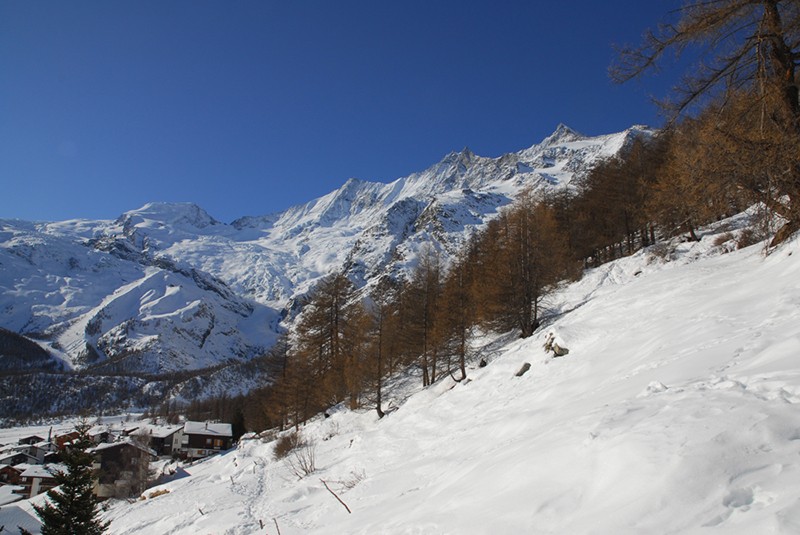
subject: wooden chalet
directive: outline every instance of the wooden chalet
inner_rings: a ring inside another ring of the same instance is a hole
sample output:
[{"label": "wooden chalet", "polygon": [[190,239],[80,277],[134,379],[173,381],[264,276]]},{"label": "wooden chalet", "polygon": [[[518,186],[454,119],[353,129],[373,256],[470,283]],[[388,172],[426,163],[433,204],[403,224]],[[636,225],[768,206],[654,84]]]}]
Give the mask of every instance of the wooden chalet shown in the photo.
[{"label": "wooden chalet", "polygon": [[182,435],[181,451],[188,459],[198,459],[229,449],[232,444],[232,425],[227,423],[192,422],[187,420],[184,425]]},{"label": "wooden chalet", "polygon": [[18,444],[25,445],[33,445],[37,443],[41,442],[46,439],[37,435],[30,435],[32,436],[25,437],[18,440]]},{"label": "wooden chalet", "polygon": [[172,455],[173,451],[179,449],[181,444],[180,435],[183,427],[179,425],[173,425],[171,426],[151,426],[147,431],[147,435],[141,435],[147,437],[150,448],[154,450],[158,456],[168,456]]},{"label": "wooden chalet", "polygon": [[93,467],[99,475],[95,481],[94,492],[99,498],[118,497],[129,495],[146,478],[150,462],[156,459],[155,451],[132,440],[126,439],[118,442],[101,444],[89,450],[94,456],[95,460]]},{"label": "wooden chalet", "polygon": [[37,461],[36,457],[34,457],[23,451],[13,451],[5,454],[0,457],[0,465],[16,465],[24,463],[35,464]]},{"label": "wooden chalet", "polygon": [[57,485],[54,473],[58,470],[64,470],[64,467],[59,465],[30,465],[20,474],[19,483],[23,488],[22,496],[26,498],[31,498],[48,490]]},{"label": "wooden chalet", "polygon": [[26,464],[18,464],[14,466],[8,465],[0,466],[0,483],[4,484],[17,485],[20,483],[20,477],[22,473],[29,466]]},{"label": "wooden chalet", "polygon": [[57,449],[62,450],[68,445],[73,443],[80,435],[77,431],[74,431],[63,434],[57,435],[55,438],[55,442]]}]

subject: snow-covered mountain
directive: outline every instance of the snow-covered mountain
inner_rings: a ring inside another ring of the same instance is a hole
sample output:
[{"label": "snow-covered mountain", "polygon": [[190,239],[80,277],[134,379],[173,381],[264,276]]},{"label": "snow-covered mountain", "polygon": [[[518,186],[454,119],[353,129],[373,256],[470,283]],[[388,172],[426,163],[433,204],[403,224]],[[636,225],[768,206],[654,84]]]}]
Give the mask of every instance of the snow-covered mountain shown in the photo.
[{"label": "snow-covered mountain", "polygon": [[[227,225],[216,220],[194,204],[152,203],[110,221],[79,220],[45,223],[0,220],[0,326],[37,341],[53,355],[54,367],[91,371],[97,374],[128,374],[156,376],[250,361],[273,342],[280,319],[290,315],[319,278],[342,269],[360,286],[367,286],[383,276],[400,276],[414,265],[420,245],[432,242],[446,257],[456,252],[465,239],[511,201],[522,188],[568,187],[571,181],[587,173],[599,160],[615,155],[637,137],[652,134],[642,126],[606,136],[584,137],[562,125],[551,135],[532,147],[496,158],[480,157],[466,149],[451,153],[430,168],[386,184],[351,179],[335,192],[280,213],[261,217],[243,217]],[[17,361],[0,358],[0,365]]]}]

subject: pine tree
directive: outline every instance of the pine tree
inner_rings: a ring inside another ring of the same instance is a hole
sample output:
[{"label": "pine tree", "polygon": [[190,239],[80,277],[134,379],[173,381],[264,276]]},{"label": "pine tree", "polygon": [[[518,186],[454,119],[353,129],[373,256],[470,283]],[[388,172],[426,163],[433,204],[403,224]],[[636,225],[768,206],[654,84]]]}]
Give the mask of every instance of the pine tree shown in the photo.
[{"label": "pine tree", "polygon": [[88,434],[89,425],[84,423],[77,426],[78,437],[74,443],[62,452],[61,459],[68,469],[64,472],[56,472],[55,477],[58,486],[47,493],[49,500],[43,506],[33,505],[42,522],[41,535],[98,535],[106,532],[109,524],[98,519],[99,509],[99,501],[93,493],[93,475],[92,471],[93,457],[87,450],[92,444]]}]

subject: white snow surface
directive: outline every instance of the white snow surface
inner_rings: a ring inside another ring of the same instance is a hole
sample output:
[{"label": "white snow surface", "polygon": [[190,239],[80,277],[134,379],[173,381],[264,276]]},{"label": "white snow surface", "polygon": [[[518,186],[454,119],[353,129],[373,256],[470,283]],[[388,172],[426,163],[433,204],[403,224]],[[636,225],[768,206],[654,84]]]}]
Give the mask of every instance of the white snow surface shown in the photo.
[{"label": "white snow surface", "polygon": [[[588,272],[581,281],[562,288],[550,302],[551,310],[561,313],[533,337],[523,340],[484,339],[488,367],[469,369],[469,381],[442,380],[425,390],[408,386],[392,391],[397,408],[380,421],[373,411],[338,410],[303,427],[302,434],[315,441],[316,472],[299,480],[285,461],[272,459],[272,444],[258,439],[244,440],[237,449],[185,468],[189,475],[161,486],[167,493],[133,503],[115,502],[105,514],[113,534],[237,534],[266,533],[299,534],[727,534],[800,534],[800,243],[797,239],[766,256],[759,245],[732,252],[729,244],[715,245],[711,233],[695,244],[673,244],[668,260],[647,250]],[[566,357],[554,358],[542,348],[550,332],[570,350]],[[349,506],[351,515],[323,485],[322,479]],[[514,376],[525,361],[533,366],[524,376]]]}]

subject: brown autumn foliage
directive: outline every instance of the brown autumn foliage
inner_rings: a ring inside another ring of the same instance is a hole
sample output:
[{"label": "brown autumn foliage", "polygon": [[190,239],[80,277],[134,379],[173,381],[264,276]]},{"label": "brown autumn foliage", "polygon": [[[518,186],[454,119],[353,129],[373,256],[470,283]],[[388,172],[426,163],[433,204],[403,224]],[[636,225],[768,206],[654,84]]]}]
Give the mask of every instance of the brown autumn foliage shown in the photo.
[{"label": "brown autumn foliage", "polygon": [[513,206],[488,225],[479,242],[475,276],[480,282],[480,292],[475,301],[482,303],[478,321],[494,328],[505,330],[514,328],[519,329],[522,337],[531,336],[540,323],[542,300],[555,284],[569,276],[572,264],[567,237],[560,228],[556,216],[555,210],[529,189],[521,194]]},{"label": "brown autumn foliage", "polygon": [[[731,180],[757,197],[775,215],[783,219],[784,224],[775,234],[773,246],[800,229],[800,153],[796,150],[800,142],[800,102],[796,66],[800,51],[800,4],[795,0],[696,0],[688,2],[677,11],[676,20],[661,24],[656,31],[648,31],[641,46],[622,48],[618,63],[612,67],[612,75],[619,83],[637,77],[660,63],[668,51],[682,52],[691,47],[698,47],[701,53],[692,75],[685,77],[677,92],[677,100],[668,107],[675,116],[693,109],[705,109],[709,102],[723,102],[716,107],[729,117],[716,127],[711,120],[701,132],[714,140],[704,139],[701,150],[713,147],[714,151],[696,161],[709,163],[712,171],[724,172],[723,181]],[[742,124],[731,123],[730,118],[742,118]],[[682,149],[689,150],[686,145],[679,145]]]}]

